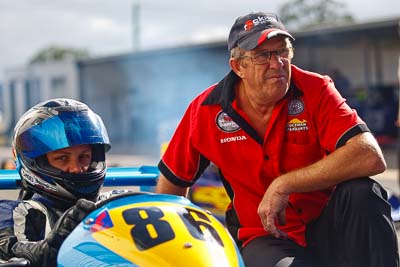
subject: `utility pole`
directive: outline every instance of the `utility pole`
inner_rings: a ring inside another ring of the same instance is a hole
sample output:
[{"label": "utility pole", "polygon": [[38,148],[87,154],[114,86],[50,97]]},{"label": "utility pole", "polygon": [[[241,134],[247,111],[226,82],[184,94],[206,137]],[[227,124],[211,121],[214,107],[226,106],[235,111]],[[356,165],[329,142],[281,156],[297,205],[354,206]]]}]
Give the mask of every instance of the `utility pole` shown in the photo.
[{"label": "utility pole", "polygon": [[396,124],[398,130],[397,131],[396,149],[397,151],[397,164],[398,180],[398,184],[400,189],[400,57],[399,55],[398,62],[398,73],[399,89],[398,110],[398,112]]},{"label": "utility pole", "polygon": [[137,0],[133,2],[132,15],[132,47],[133,51],[138,51],[140,48],[140,24],[139,26],[140,18],[140,4],[139,0]]}]

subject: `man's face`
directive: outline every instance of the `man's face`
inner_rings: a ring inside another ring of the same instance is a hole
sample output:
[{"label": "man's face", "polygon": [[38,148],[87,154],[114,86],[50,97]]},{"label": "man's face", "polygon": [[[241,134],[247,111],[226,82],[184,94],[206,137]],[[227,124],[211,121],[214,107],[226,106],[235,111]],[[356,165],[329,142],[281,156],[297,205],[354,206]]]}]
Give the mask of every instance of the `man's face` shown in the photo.
[{"label": "man's face", "polygon": [[92,150],[90,145],[79,145],[70,147],[50,152],[46,154],[47,159],[51,166],[61,170],[65,172],[72,173],[79,173],[87,171],[92,159]]},{"label": "man's face", "polygon": [[264,42],[260,45],[251,51],[246,51],[240,60],[241,60],[241,70],[243,74],[242,79],[245,84],[262,94],[271,97],[271,101],[279,101],[286,93],[290,84],[291,70],[290,68],[293,51],[290,42],[283,36],[278,36]]}]

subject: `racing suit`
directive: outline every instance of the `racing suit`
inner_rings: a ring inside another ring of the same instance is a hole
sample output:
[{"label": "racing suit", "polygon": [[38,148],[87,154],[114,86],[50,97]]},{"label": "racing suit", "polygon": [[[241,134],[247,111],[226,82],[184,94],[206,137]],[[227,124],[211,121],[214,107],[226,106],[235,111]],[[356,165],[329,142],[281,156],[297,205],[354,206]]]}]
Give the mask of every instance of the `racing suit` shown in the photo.
[{"label": "racing suit", "polygon": [[[23,244],[27,242],[38,242],[44,240],[49,237],[61,218],[71,206],[52,199],[47,198],[38,194],[34,194],[30,200],[0,200],[0,263],[11,260],[17,260],[18,256],[18,244]],[[98,198],[99,202],[122,192],[118,190],[102,193]],[[92,210],[90,209],[81,214],[76,224],[88,214]],[[63,240],[58,245],[55,254],[57,254],[59,248]],[[62,237],[64,238],[70,233],[68,232]],[[75,225],[68,230],[72,231]],[[35,266],[32,262],[31,264]]]}]

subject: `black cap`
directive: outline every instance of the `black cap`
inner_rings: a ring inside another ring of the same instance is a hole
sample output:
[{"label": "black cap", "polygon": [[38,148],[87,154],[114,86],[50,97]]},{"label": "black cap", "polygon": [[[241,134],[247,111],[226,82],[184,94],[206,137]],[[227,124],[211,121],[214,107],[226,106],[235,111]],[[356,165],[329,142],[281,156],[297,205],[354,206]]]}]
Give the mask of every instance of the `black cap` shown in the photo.
[{"label": "black cap", "polygon": [[264,41],[280,34],[287,36],[294,40],[293,36],[286,31],[285,27],[276,14],[272,13],[256,12],[258,13],[250,13],[241,17],[237,18],[231,29],[228,40],[228,51],[237,46],[245,50],[251,50],[255,48]]}]

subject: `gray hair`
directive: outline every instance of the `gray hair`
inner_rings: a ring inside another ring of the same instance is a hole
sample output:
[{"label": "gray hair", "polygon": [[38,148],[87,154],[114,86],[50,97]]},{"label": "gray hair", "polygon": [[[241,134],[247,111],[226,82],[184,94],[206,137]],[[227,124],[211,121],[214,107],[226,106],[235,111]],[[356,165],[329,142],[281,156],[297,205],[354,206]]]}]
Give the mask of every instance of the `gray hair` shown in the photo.
[{"label": "gray hair", "polygon": [[246,51],[241,48],[237,46],[237,47],[232,48],[230,52],[230,57],[236,60],[240,59],[245,53],[245,52]]}]

